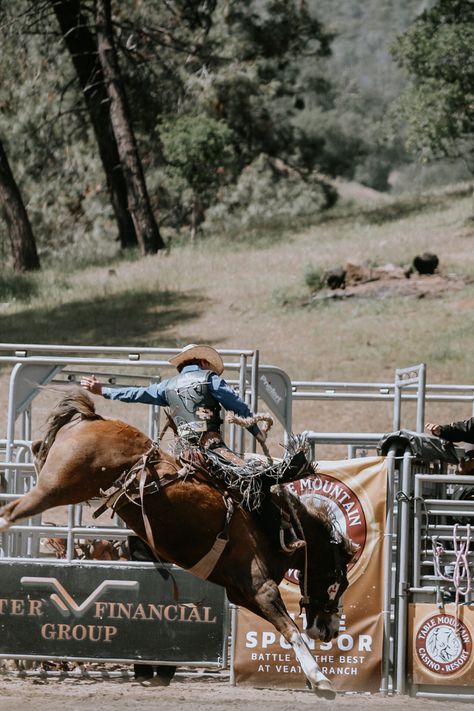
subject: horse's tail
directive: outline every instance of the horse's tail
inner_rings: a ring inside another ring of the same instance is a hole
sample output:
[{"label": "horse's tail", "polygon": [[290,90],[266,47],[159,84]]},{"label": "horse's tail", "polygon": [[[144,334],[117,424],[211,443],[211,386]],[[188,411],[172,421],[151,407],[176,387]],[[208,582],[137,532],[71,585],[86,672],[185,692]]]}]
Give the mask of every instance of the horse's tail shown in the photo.
[{"label": "horse's tail", "polygon": [[103,419],[100,415],[96,413],[94,402],[86,392],[79,388],[75,387],[72,391],[65,396],[56,406],[47,418],[47,430],[43,440],[36,440],[32,445],[32,450],[38,471],[40,471],[45,461],[49,451],[56,438],[58,431],[75,417],[79,416],[81,420],[88,419],[88,420]]}]

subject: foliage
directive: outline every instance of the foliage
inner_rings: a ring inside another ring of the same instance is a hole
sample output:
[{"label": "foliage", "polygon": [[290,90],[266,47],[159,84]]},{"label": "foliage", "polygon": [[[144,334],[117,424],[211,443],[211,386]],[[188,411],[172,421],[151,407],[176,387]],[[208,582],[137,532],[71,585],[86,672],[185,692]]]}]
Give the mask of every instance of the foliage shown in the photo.
[{"label": "foliage", "polygon": [[207,233],[233,234],[267,224],[274,224],[283,219],[293,219],[317,214],[328,205],[327,188],[317,176],[309,176],[305,178],[281,163],[277,163],[262,153],[242,172],[236,184],[221,190],[218,203],[207,211],[203,228]]},{"label": "foliage", "polygon": [[233,150],[231,145],[232,133],[223,121],[218,121],[205,115],[186,115],[179,116],[167,116],[160,120],[159,133],[167,166],[166,172],[174,183],[182,187],[178,198],[181,204],[186,203],[186,192],[190,192],[192,201],[198,201],[202,209],[206,209],[214,197],[227,172],[233,169]]},{"label": "foliage", "polygon": [[322,289],[326,284],[325,273],[320,269],[315,268],[311,264],[306,270],[304,279],[305,283],[309,288],[312,293],[316,292]]},{"label": "foliage", "polygon": [[[68,58],[59,44],[44,43],[44,35],[50,31],[46,16],[28,14],[29,3],[20,0],[14,7],[5,4],[2,20],[2,61],[0,68],[0,128],[15,177],[20,186],[41,256],[57,253],[66,248],[73,249],[87,239],[93,249],[99,239],[113,244],[115,230],[101,166],[85,116],[79,109],[80,98],[74,82],[75,77]],[[0,228],[0,237],[5,237],[3,224]]]},{"label": "foliage", "polygon": [[[127,0],[112,3],[120,62],[152,204],[160,226],[186,232],[191,222],[205,221],[206,231],[222,229],[227,234],[245,225],[316,216],[335,196],[316,173],[352,178],[380,190],[388,190],[390,173],[408,161],[400,139],[403,127],[388,135],[383,123],[388,103],[401,92],[405,79],[387,50],[395,35],[404,32],[419,9],[421,0],[353,0],[230,0],[226,2],[173,0],[163,3]],[[116,227],[96,144],[70,58],[63,45],[50,2],[0,2],[0,35],[3,49],[0,70],[0,132],[25,202],[42,259],[86,260],[111,257],[117,252]],[[447,116],[449,106],[462,97],[448,84],[425,111]],[[449,34],[442,40],[452,42],[452,66],[462,57],[471,35],[467,32]],[[413,50],[412,65],[426,69],[425,63],[436,65],[436,52],[424,58]],[[93,32],[93,3],[80,3]],[[274,168],[278,159],[296,170],[279,174]],[[435,123],[435,137],[448,129],[441,119]],[[429,104],[430,95],[427,90],[416,99]],[[4,227],[0,221],[0,242],[7,243]],[[467,0],[447,4],[462,8]],[[468,78],[470,61],[461,73]],[[428,36],[421,49],[429,50]],[[456,130],[467,128],[461,121]],[[9,251],[0,246],[3,257]]]},{"label": "foliage", "polygon": [[[330,175],[339,174],[379,190],[389,190],[391,172],[412,160],[402,142],[403,125],[395,129],[385,120],[388,108],[406,86],[406,79],[391,55],[390,48],[397,35],[407,29],[420,10],[420,0],[405,0],[395,3],[390,0],[366,0],[349,2],[345,0],[309,0],[309,8],[314,9],[325,25],[327,32],[333,34],[332,53],[325,65],[325,76],[331,80],[331,89],[324,97],[305,96],[305,105],[310,114],[306,121],[313,115],[313,131],[322,142],[317,160],[321,170],[328,171]],[[429,4],[433,0],[424,0],[423,5]]]},{"label": "foliage", "polygon": [[474,172],[474,64],[472,54],[474,43],[474,4],[469,0],[439,0],[433,8],[422,13],[411,28],[399,38],[394,48],[394,55],[411,79],[410,87],[399,102],[399,111],[407,123],[407,142],[410,147],[418,150],[425,159],[435,158],[441,155],[448,156],[463,155]]},{"label": "foliage", "polygon": [[[308,11],[305,3],[283,0],[231,0],[223,12],[217,13],[209,37],[215,47],[214,53],[218,59],[190,77],[186,85],[189,103],[201,106],[203,110],[218,120],[223,120],[232,131],[237,166],[240,171],[262,153],[287,160],[299,160],[297,136],[293,120],[303,104],[302,98],[311,78],[307,71],[308,64],[313,67],[313,73],[323,71],[322,59],[328,56],[331,37],[312,13]],[[327,90],[327,84],[320,82],[318,89],[320,93]]]}]

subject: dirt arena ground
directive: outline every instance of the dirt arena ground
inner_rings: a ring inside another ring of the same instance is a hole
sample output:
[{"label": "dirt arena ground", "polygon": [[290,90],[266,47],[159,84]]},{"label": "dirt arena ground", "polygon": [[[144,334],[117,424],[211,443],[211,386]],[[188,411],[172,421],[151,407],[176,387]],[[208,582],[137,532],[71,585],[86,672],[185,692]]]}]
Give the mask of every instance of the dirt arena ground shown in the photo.
[{"label": "dirt arena ground", "polygon": [[406,697],[383,697],[378,694],[370,695],[340,695],[333,701],[317,699],[310,691],[271,690],[231,686],[226,678],[202,678],[176,677],[167,688],[144,687],[133,681],[123,680],[51,679],[7,677],[1,676],[0,681],[0,711],[22,711],[39,707],[53,711],[123,711],[121,709],[147,711],[192,711],[267,711],[275,709],[282,711],[325,709],[329,711],[415,711],[439,711],[443,708],[463,710],[474,707],[474,702],[464,702]]}]

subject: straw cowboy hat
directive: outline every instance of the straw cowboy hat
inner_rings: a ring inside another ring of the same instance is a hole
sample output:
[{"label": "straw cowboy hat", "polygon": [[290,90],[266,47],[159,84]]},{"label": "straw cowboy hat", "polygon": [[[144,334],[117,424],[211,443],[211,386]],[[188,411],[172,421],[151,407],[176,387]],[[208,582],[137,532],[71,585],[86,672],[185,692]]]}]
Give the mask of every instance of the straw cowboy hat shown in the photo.
[{"label": "straw cowboy hat", "polygon": [[176,355],[175,354],[168,362],[177,367],[182,364],[194,360],[205,360],[210,363],[212,371],[219,375],[224,371],[224,364],[221,357],[213,347],[206,345],[188,344]]}]

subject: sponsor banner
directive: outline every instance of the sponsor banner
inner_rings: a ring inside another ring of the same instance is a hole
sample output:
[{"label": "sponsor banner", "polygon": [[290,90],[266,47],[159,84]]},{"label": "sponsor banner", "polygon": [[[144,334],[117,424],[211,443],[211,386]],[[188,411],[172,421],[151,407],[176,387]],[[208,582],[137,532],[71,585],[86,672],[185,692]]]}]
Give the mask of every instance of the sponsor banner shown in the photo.
[{"label": "sponsor banner", "polygon": [[201,580],[181,569],[173,569],[172,574],[178,586],[178,599],[174,599],[172,579],[166,570],[158,567],[120,566],[91,566],[0,562],[1,585],[0,594],[0,655],[32,655],[40,658],[63,657],[88,659],[199,663],[205,662],[222,664],[225,639],[226,602],[224,589]]},{"label": "sponsor banner", "polygon": [[409,604],[409,637],[412,641],[409,650],[409,673],[414,684],[422,684],[456,686],[474,686],[474,657],[473,653],[474,633],[474,606],[447,604],[443,608],[430,604]]},{"label": "sponsor banner", "polygon": [[[305,500],[310,499],[329,508],[342,532],[360,546],[348,574],[350,586],[344,595],[343,603],[344,611],[338,638],[327,643],[312,640],[304,636],[322,670],[334,684],[336,689],[346,691],[379,691],[380,684],[383,643],[383,550],[387,477],[386,460],[382,456],[330,462],[318,462],[317,475],[287,485],[291,492]],[[287,688],[306,688],[306,680],[291,648],[280,634],[270,625],[260,618],[245,610],[239,608],[237,616],[234,670],[236,683],[255,686]],[[305,624],[304,614],[300,616],[299,601],[301,595],[295,571],[290,569],[281,584],[280,589],[288,611],[303,631]]]}]

